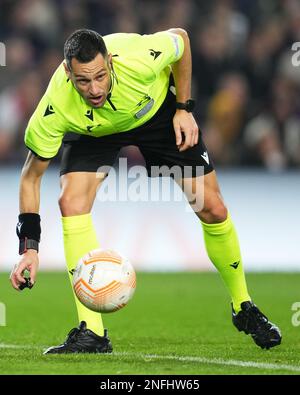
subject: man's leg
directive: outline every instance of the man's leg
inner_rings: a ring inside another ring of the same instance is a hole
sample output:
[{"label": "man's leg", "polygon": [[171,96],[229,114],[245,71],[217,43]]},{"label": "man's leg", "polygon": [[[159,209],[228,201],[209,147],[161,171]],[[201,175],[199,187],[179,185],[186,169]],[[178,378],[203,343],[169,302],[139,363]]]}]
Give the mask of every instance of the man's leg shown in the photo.
[{"label": "man's leg", "polygon": [[190,203],[198,190],[202,196],[197,196],[196,201],[203,199],[203,206],[197,209],[198,205],[195,205],[195,212],[201,221],[203,230],[206,249],[209,257],[219,272],[231,295],[233,309],[232,316],[233,322],[237,329],[251,335],[256,344],[263,348],[269,348],[281,344],[281,335],[279,329],[267,319],[252,302],[247,290],[238,238],[231,218],[224,204],[217,181],[215,170],[200,178],[183,179],[181,185]]},{"label": "man's leg", "polygon": [[[61,184],[62,190],[59,202],[62,215],[62,219],[64,243],[65,254],[70,280],[72,285],[72,272],[75,268],[79,259],[88,252],[99,247],[90,212],[96,195],[97,190],[105,176],[98,178],[100,175],[93,172],[71,172],[61,176]],[[104,330],[100,313],[93,312],[80,303],[73,291],[80,323],[78,327],[71,330],[68,335],[64,343],[47,349],[43,354],[82,353],[107,353],[112,351],[112,346],[105,330]]]},{"label": "man's leg", "polygon": [[[197,208],[201,211],[194,211],[201,221],[206,249],[210,259],[219,272],[229,292],[232,299],[233,307],[236,312],[240,311],[242,302],[250,300],[246,284],[238,238],[231,218],[224,204],[217,181],[215,170],[204,176],[204,180],[200,178],[184,179],[183,184],[183,188],[186,194],[189,195],[188,191],[193,191],[193,193],[205,193],[199,198],[203,200],[203,207]],[[192,196],[187,196],[189,200]],[[203,186],[200,184],[204,182]]]},{"label": "man's leg", "polygon": [[[99,248],[99,244],[93,224],[90,212],[96,195],[97,189],[101,183],[101,179],[96,177],[96,173],[82,172],[72,172],[61,176],[61,195],[59,200],[59,204],[62,216],[63,235],[64,243],[65,256],[70,280],[72,285],[72,273],[81,257],[91,250]],[[100,336],[103,336],[103,326],[100,313],[93,312],[84,306],[78,299],[73,291],[77,309],[79,321],[86,321],[88,329]]]}]

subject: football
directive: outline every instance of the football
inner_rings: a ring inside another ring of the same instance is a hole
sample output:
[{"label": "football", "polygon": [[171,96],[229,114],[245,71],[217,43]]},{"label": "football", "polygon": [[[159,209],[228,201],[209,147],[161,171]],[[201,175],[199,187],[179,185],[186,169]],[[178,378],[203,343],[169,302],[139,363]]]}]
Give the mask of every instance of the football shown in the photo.
[{"label": "football", "polygon": [[88,308],[94,311],[104,313],[114,312],[126,306],[129,301],[132,297],[136,288],[136,276],[134,268],[128,259],[116,252],[111,250],[96,249],[91,251],[81,258],[78,263],[73,274],[73,285],[74,291],[78,299]]}]

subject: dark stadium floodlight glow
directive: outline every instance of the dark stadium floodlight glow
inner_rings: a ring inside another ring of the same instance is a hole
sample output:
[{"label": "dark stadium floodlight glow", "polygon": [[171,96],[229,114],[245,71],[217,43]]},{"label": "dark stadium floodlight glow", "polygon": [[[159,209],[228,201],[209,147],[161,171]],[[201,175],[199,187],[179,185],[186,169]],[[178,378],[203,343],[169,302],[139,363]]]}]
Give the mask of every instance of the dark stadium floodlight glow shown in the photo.
[{"label": "dark stadium floodlight glow", "polygon": [[6,48],[4,43],[0,42],[0,66],[6,66]]}]

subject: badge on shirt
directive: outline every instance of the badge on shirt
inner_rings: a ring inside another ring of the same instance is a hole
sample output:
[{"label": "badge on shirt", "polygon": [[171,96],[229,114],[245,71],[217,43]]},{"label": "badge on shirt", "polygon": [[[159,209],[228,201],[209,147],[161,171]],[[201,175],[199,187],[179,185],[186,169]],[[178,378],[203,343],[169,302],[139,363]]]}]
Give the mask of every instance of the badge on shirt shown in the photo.
[{"label": "badge on shirt", "polygon": [[135,118],[139,119],[141,118],[151,110],[154,104],[154,99],[149,97],[150,96],[146,96],[138,105],[139,107],[143,106],[140,110],[135,113],[134,116]]}]

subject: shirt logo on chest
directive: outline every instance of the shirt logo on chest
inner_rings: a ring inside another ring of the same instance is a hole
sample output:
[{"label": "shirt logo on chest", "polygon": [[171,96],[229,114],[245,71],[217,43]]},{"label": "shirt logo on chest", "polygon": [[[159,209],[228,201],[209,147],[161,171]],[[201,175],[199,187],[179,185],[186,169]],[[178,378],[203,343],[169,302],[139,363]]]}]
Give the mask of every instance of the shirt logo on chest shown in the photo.
[{"label": "shirt logo on chest", "polygon": [[91,120],[92,122],[94,118],[93,117],[93,109],[89,109],[91,110],[87,110],[86,114],[84,115]]}]

